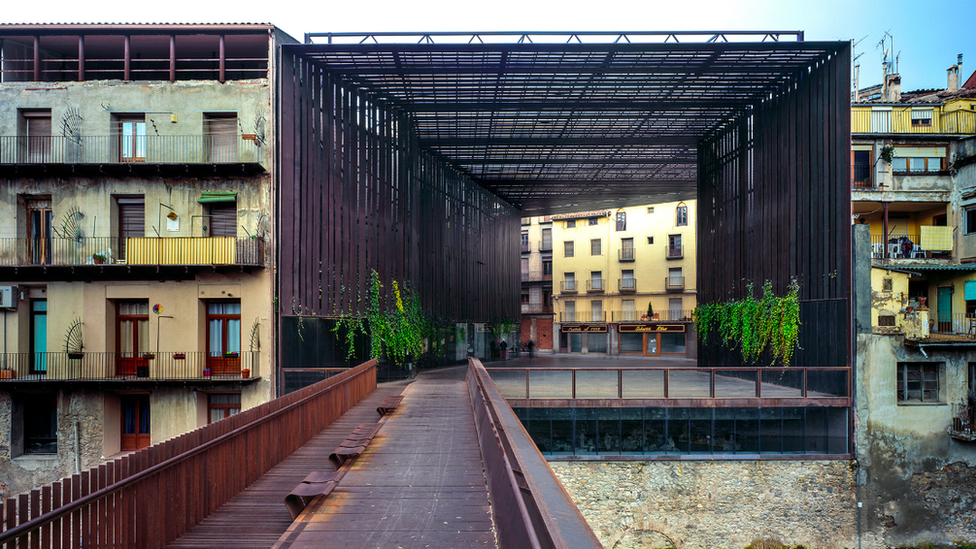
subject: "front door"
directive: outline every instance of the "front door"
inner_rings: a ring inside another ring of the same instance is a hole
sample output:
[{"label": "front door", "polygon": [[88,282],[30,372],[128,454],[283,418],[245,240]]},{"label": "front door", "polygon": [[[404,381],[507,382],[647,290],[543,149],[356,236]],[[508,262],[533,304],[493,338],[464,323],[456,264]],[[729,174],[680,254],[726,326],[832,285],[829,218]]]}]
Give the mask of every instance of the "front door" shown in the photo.
[{"label": "front door", "polygon": [[30,329],[31,363],[31,374],[45,374],[47,370],[47,300],[31,300],[31,325]]},{"label": "front door", "polygon": [[207,307],[207,325],[208,367],[211,371],[211,376],[220,376],[224,375],[237,376],[241,375],[241,363],[240,359],[241,341],[241,302],[208,302]]},{"label": "front door", "polygon": [[121,424],[122,428],[120,444],[120,449],[124,451],[138,450],[149,446],[151,441],[150,430],[150,406],[148,393],[139,395],[122,395],[121,400]]},{"label": "front door", "polygon": [[951,332],[952,326],[952,308],[951,303],[952,301],[951,288],[941,286],[938,290],[938,309],[937,313],[938,321],[938,332],[943,333],[947,333]]},{"label": "front door", "polygon": [[35,265],[47,265],[52,263],[53,232],[53,216],[50,199],[39,199],[27,201],[27,219],[28,223],[27,232],[28,236],[27,247],[28,264]]},{"label": "front door", "polygon": [[118,302],[117,307],[117,349],[116,376],[131,376],[148,377],[148,359],[144,358],[145,354],[149,351],[149,307],[147,301],[134,301],[130,302]]},{"label": "front door", "polygon": [[657,333],[644,333],[644,356],[659,356],[658,335]]}]

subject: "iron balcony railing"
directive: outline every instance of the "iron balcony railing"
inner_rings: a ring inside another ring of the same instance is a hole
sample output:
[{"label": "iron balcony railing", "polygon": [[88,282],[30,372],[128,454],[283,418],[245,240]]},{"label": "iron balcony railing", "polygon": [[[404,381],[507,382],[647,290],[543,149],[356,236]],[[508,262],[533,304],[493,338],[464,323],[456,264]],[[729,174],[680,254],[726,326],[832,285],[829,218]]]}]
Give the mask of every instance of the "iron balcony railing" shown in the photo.
[{"label": "iron balcony railing", "polygon": [[922,249],[921,244],[921,235],[917,233],[904,233],[897,235],[890,235],[886,240],[881,234],[871,234],[871,240],[872,246],[871,251],[873,260],[890,259],[952,259],[951,238],[943,245],[948,249]]},{"label": "iron balcony railing", "polygon": [[575,293],[579,290],[577,290],[576,280],[563,280],[560,285],[560,289],[562,293]]},{"label": "iron balcony railing", "polygon": [[618,291],[622,293],[629,293],[636,292],[637,286],[637,282],[636,278],[622,278],[618,280]]},{"label": "iron balcony railing", "polygon": [[851,134],[946,134],[959,135],[976,134],[976,112],[959,110],[946,113],[939,109],[914,110],[910,107],[901,108],[895,106],[890,110],[883,111],[857,108],[852,109]]},{"label": "iron balcony railing", "polygon": [[679,246],[675,247],[669,247],[665,249],[666,257],[668,259],[680,259],[684,257],[684,246]]},{"label": "iron balcony railing", "polygon": [[553,248],[551,239],[544,239],[539,242],[539,252],[551,252]]},{"label": "iron balcony railing", "polygon": [[665,278],[665,287],[666,291],[683,291],[685,286],[685,277],[681,276],[669,276]]},{"label": "iron balcony railing", "polygon": [[532,250],[530,250],[530,246],[528,243],[525,243],[521,244],[521,253],[528,253]]},{"label": "iron balcony railing", "polygon": [[634,311],[612,311],[611,318],[613,322],[691,322],[693,310],[690,309],[654,311],[649,317],[646,310]]},{"label": "iron balcony railing", "polygon": [[635,260],[634,248],[622,248],[618,250],[618,260],[622,262],[631,262]]},{"label": "iron balcony railing", "polygon": [[130,265],[246,265],[261,266],[264,260],[264,240],[259,237],[101,237],[55,238],[0,238],[0,266],[33,266]]},{"label": "iron balcony railing", "polygon": [[577,322],[582,323],[597,322],[601,323],[606,321],[607,316],[605,311],[600,310],[596,311],[585,311],[563,312],[559,313],[559,322]]},{"label": "iron balcony railing", "polygon": [[133,136],[104,135],[100,136],[56,136],[46,137],[0,136],[0,164],[126,164],[135,163],[158,164],[186,164],[261,163],[263,142],[257,136],[157,135]]},{"label": "iron balcony railing", "polygon": [[846,368],[810,368],[804,367],[774,368],[769,366],[746,368],[654,368],[650,367],[630,368],[489,368],[488,372],[505,399],[536,400],[592,399],[594,404],[610,400],[628,400],[709,399],[779,399],[801,406],[810,399],[847,399],[850,395],[850,370]]},{"label": "iron balcony railing", "polygon": [[587,292],[595,293],[604,292],[605,290],[605,283],[603,279],[589,279],[587,282]]},{"label": "iron balcony railing", "polygon": [[53,381],[57,380],[78,381],[222,381],[255,378],[259,375],[259,353],[255,351],[244,351],[229,353],[167,351],[157,351],[137,353],[91,352],[0,353],[0,372],[5,371],[0,381]]}]

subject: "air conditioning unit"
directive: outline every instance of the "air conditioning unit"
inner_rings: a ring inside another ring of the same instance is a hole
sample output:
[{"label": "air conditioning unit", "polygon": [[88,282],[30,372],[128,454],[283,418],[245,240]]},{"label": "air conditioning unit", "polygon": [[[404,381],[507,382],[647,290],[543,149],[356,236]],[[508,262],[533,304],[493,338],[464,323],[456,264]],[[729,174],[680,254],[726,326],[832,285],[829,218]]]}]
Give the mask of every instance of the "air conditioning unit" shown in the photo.
[{"label": "air conditioning unit", "polygon": [[17,307],[18,290],[17,286],[0,286],[0,308],[12,309]]}]

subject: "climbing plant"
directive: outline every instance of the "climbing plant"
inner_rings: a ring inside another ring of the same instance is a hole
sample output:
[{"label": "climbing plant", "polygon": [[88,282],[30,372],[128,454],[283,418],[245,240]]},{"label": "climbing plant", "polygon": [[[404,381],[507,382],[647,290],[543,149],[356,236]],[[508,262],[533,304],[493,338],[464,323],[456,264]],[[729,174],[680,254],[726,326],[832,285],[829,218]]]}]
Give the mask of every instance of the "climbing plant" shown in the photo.
[{"label": "climbing plant", "polygon": [[694,311],[693,316],[698,336],[704,343],[716,333],[720,342],[730,349],[738,347],[745,362],[755,363],[767,349],[771,351],[773,365],[778,359],[785,366],[789,366],[794,352],[798,345],[799,326],[798,283],[793,279],[785,296],[774,295],[771,282],[767,281],[763,284],[761,299],[755,299],[753,284],[747,284],[747,295],[744,299],[700,305]]}]

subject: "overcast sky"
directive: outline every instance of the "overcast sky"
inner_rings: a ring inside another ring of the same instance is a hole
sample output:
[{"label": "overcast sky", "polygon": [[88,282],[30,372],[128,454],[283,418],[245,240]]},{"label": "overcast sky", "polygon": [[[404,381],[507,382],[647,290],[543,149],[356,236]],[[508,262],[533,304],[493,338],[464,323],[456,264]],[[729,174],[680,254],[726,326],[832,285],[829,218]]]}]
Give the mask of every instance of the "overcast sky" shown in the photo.
[{"label": "overcast sky", "polygon": [[234,2],[187,0],[167,0],[163,2],[138,2],[115,0],[99,0],[92,2],[57,0],[39,3],[23,0],[6,0],[0,12],[0,23],[178,22],[217,23],[251,22],[271,22],[301,41],[305,32],[454,31],[589,31],[690,30],[803,30],[807,41],[860,40],[857,49],[861,87],[881,82],[881,49],[876,46],[887,30],[894,37],[894,54],[900,53],[899,66],[903,90],[946,87],[946,69],[955,62],[958,53],[964,54],[963,79],[976,71],[976,0],[818,0],[814,1],[728,0],[657,1],[615,0],[544,2],[533,0],[495,0],[475,2],[462,0],[238,0]]}]

